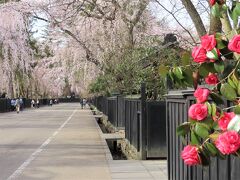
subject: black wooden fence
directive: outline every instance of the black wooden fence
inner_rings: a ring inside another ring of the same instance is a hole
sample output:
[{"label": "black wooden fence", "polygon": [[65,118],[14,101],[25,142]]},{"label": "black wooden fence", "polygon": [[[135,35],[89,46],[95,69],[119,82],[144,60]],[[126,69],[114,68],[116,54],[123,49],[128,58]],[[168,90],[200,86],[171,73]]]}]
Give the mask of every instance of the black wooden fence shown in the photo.
[{"label": "black wooden fence", "polygon": [[0,99],[0,111],[1,113],[10,111],[11,109],[11,100],[9,99]]},{"label": "black wooden fence", "polygon": [[165,101],[148,101],[146,105],[147,111],[147,130],[148,128],[147,135],[147,157],[165,157],[166,155],[167,150],[166,141],[166,103]]},{"label": "black wooden fence", "polygon": [[125,117],[125,135],[126,139],[128,139],[131,144],[136,148],[138,152],[140,152],[140,148],[141,142],[140,143],[141,135],[141,114],[142,116],[141,109],[141,101],[138,99],[125,99],[125,113],[124,111]]},{"label": "black wooden fence", "polygon": [[100,96],[92,99],[92,103],[97,109],[101,111],[108,116],[108,120],[116,127],[121,129],[125,129],[125,136],[128,141],[135,147],[142,159],[153,158],[161,158],[166,157],[166,110],[165,101],[146,101],[143,99],[124,98],[123,96],[107,97]]},{"label": "black wooden fence", "polygon": [[210,167],[203,167],[199,166],[195,167],[189,167],[185,165],[181,159],[180,154],[183,148],[183,143],[182,145],[180,138],[176,134],[176,130],[177,126],[184,122],[188,120],[187,112],[189,107],[192,103],[193,99],[193,91],[181,91],[176,92],[170,92],[167,97],[167,138],[168,160],[168,179],[171,180],[240,180],[240,159],[233,156],[226,159],[227,160],[223,160],[216,158],[212,158]]},{"label": "black wooden fence", "polygon": [[80,103],[80,98],[60,98],[58,99],[60,103],[76,103],[76,102]]}]

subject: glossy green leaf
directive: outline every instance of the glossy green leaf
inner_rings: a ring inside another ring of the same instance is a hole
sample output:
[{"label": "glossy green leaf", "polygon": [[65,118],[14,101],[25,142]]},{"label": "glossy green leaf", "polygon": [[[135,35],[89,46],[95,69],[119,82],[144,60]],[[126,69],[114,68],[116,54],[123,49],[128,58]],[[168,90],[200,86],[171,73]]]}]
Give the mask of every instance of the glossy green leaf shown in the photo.
[{"label": "glossy green leaf", "polygon": [[237,87],[233,81],[232,82],[231,78],[228,78],[228,83],[232,88],[236,89]]},{"label": "glossy green leaf", "polygon": [[214,121],[212,125],[212,128],[217,131],[220,130],[220,129],[218,124],[219,123]]},{"label": "glossy green leaf", "polygon": [[203,125],[199,123],[197,123],[195,127],[195,131],[197,135],[204,139],[208,137],[209,133],[207,128]]},{"label": "glossy green leaf", "polygon": [[185,69],[183,72],[184,77],[185,81],[189,84],[188,85],[192,86],[193,84],[193,78],[192,74],[193,74],[192,70],[188,68],[189,69]]},{"label": "glossy green leaf", "polygon": [[182,79],[184,79],[183,73],[180,67],[177,67],[173,69],[173,72],[176,77],[181,80]]},{"label": "glossy green leaf", "polygon": [[205,147],[209,152],[212,156],[216,156],[218,152],[217,148],[211,143],[207,142],[204,144]]},{"label": "glossy green leaf", "polygon": [[236,87],[238,87],[239,83],[240,84],[238,79],[234,73],[231,77],[232,80]]},{"label": "glossy green leaf", "polygon": [[210,141],[214,141],[213,142],[217,140],[217,139],[220,134],[221,133],[216,132],[214,133],[209,135],[209,138],[212,140]]},{"label": "glossy green leaf", "polygon": [[236,2],[236,5],[234,9],[240,16],[240,3],[238,2]]},{"label": "glossy green leaf", "polygon": [[201,160],[201,164],[204,166],[208,166],[210,162],[210,159],[208,151],[205,149],[199,149],[200,153],[199,153]]},{"label": "glossy green leaf", "polygon": [[240,15],[240,3],[237,2],[235,7],[232,12],[231,16],[233,21],[234,26],[237,27],[238,23],[238,19]]},{"label": "glossy green leaf", "polygon": [[223,61],[219,61],[215,63],[214,62],[214,67],[217,72],[222,73],[224,70],[224,65]]},{"label": "glossy green leaf", "polygon": [[240,83],[238,83],[237,89],[237,93],[240,97]]},{"label": "glossy green leaf", "polygon": [[210,130],[212,126],[214,121],[213,120],[211,116],[211,114],[203,121],[201,121],[201,124],[205,126],[208,130]]},{"label": "glossy green leaf", "polygon": [[212,108],[210,103],[208,102],[204,103],[207,105],[208,111],[208,115],[210,115],[211,117],[212,113]]},{"label": "glossy green leaf", "polygon": [[215,103],[213,103],[211,104],[212,110],[212,116],[215,117],[216,116],[217,108]]},{"label": "glossy green leaf", "polygon": [[226,46],[222,40],[221,39],[217,39],[217,48],[220,49],[220,50],[225,48]]},{"label": "glossy green leaf", "polygon": [[210,96],[213,101],[217,104],[223,104],[224,102],[222,98],[221,99],[221,95],[220,97],[217,93],[211,92]]},{"label": "glossy green leaf", "polygon": [[215,73],[216,71],[214,67],[213,63],[205,63],[201,64],[201,65],[199,69],[199,72],[201,76],[206,77],[209,73],[210,72]]},{"label": "glossy green leaf", "polygon": [[236,91],[227,83],[223,83],[225,84],[222,84],[220,91],[221,93],[226,99],[231,101],[236,99],[237,97]]},{"label": "glossy green leaf", "polygon": [[219,7],[218,3],[214,3],[216,4],[213,6],[212,5],[211,12],[214,17],[220,17],[220,5]]},{"label": "glossy green leaf", "polygon": [[200,141],[198,136],[197,135],[193,129],[191,132],[191,144],[194,145],[200,145]]},{"label": "glossy green leaf", "polygon": [[234,109],[234,113],[236,114],[240,114],[240,105],[237,105]]},{"label": "glossy green leaf", "polygon": [[236,28],[238,20],[238,15],[237,11],[234,10],[232,13],[232,17],[233,23]]},{"label": "glossy green leaf", "polygon": [[177,127],[177,135],[180,136],[185,136],[188,132],[189,134],[190,128],[190,124],[192,123],[188,122],[186,122]]}]

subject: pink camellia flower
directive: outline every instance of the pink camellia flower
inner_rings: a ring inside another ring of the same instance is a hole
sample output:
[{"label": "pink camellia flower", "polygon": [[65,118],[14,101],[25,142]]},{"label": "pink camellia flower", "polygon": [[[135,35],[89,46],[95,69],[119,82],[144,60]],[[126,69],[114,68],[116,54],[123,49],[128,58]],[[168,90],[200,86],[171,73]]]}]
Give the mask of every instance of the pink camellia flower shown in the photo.
[{"label": "pink camellia flower", "polygon": [[197,148],[196,146],[187,145],[187,147],[186,145],[181,153],[181,156],[184,161],[185,164],[189,165],[193,166],[191,165],[196,165],[200,164],[200,161]]},{"label": "pink camellia flower", "polygon": [[206,53],[207,53],[205,49],[200,46],[198,47],[199,46],[195,47],[194,47],[192,51],[192,57],[194,58],[194,62],[198,63],[202,63],[207,62],[207,58]]},{"label": "pink camellia flower", "polygon": [[194,104],[190,106],[188,113],[189,117],[194,120],[200,121],[204,120],[207,116],[208,114],[208,110],[207,105],[203,104]]},{"label": "pink camellia flower", "polygon": [[206,51],[210,51],[214,49],[217,43],[217,42],[214,35],[205,35],[201,37],[201,43],[202,49],[203,47]]},{"label": "pink camellia flower", "polygon": [[231,120],[232,119],[236,116],[235,115],[233,112],[226,113],[228,112],[224,112],[224,115],[219,119],[218,124],[221,130],[226,131],[229,123]]},{"label": "pink camellia flower", "polygon": [[228,45],[228,49],[234,52],[240,53],[240,35],[235,35],[232,40],[231,39]]},{"label": "pink camellia flower", "polygon": [[240,135],[235,131],[227,131],[220,135],[219,136],[215,142],[215,144],[218,149],[222,154],[227,155],[234,153],[240,148]]},{"label": "pink camellia flower", "polygon": [[197,99],[197,103],[203,103],[207,101],[208,99],[208,97],[210,93],[209,89],[203,88],[198,88],[194,93],[195,98]]},{"label": "pink camellia flower", "polygon": [[217,0],[210,0],[210,2],[211,6],[215,5],[216,1]]},{"label": "pink camellia flower", "polygon": [[213,73],[208,73],[210,74],[206,77],[205,78],[205,82],[209,85],[216,85],[219,81],[217,75]]}]

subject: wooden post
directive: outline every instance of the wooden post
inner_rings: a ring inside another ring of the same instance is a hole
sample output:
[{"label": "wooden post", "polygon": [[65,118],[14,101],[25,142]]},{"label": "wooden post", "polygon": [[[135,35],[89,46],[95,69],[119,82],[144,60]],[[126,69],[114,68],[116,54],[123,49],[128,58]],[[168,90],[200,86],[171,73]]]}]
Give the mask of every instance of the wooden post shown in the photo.
[{"label": "wooden post", "polygon": [[147,124],[146,119],[147,121],[146,112],[146,87],[145,83],[142,83],[141,86],[141,112],[140,129],[140,151],[141,159],[145,160],[147,156],[146,147],[147,149]]}]

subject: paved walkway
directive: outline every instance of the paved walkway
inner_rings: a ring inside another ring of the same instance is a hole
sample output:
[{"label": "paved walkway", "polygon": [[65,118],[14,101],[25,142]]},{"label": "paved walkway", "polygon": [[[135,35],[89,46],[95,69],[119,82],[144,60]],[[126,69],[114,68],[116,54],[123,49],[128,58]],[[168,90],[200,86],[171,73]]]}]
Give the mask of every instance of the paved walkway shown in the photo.
[{"label": "paved walkway", "polygon": [[155,179],[166,180],[166,161],[116,161],[112,160],[110,153],[93,116],[90,110],[81,110],[79,104],[62,104],[51,107],[46,107],[34,110],[27,110],[19,114],[13,113],[8,113],[0,114],[0,180],[4,179],[37,180],[97,180],[120,179]]}]

